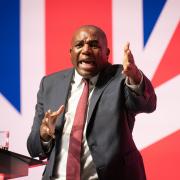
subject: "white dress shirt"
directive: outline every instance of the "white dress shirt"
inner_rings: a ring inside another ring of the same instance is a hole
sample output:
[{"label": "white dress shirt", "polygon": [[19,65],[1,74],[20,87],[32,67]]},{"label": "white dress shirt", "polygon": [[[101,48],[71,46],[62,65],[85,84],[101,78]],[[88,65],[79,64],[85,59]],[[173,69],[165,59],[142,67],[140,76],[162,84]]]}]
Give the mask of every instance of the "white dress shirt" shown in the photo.
[{"label": "white dress shirt", "polygon": [[[60,153],[59,154],[57,158],[56,156],[56,176],[54,179],[66,180],[66,168],[68,153],[70,134],[72,127],[77,105],[83,90],[84,84],[83,82],[82,84],[82,78],[75,70],[75,74],[71,83],[71,89],[69,95],[65,112],[65,124],[63,130],[61,141]],[[81,162],[81,172],[82,172],[81,176],[81,180],[96,180],[98,179],[95,166],[94,165],[90,151],[88,146],[85,134],[87,127],[87,122],[86,120],[83,135],[83,140]],[[98,75],[97,75],[90,79],[89,94],[89,98],[88,105],[90,100],[96,83],[98,78]]]}]

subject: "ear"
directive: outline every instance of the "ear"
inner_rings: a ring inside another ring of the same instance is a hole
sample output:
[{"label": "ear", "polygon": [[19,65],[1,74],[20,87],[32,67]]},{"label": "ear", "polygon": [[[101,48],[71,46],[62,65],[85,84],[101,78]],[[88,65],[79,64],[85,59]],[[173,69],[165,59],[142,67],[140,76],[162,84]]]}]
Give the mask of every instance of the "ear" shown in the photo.
[{"label": "ear", "polygon": [[110,49],[108,47],[107,50],[106,54],[108,57],[110,53]]}]

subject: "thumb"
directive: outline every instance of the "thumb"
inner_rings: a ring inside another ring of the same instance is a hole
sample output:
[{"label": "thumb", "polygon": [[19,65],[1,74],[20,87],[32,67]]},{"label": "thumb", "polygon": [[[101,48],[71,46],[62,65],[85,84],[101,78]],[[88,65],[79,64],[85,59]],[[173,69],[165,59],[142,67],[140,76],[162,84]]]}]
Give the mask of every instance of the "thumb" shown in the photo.
[{"label": "thumb", "polygon": [[65,108],[64,105],[61,105],[57,111],[57,115],[59,115],[63,113]]},{"label": "thumb", "polygon": [[61,105],[59,109],[51,114],[50,117],[50,121],[48,122],[52,125],[55,125],[57,118],[64,110],[64,105]]},{"label": "thumb", "polygon": [[57,111],[52,112],[50,116],[53,118],[56,117],[61,114],[64,110],[64,105],[61,105]]}]

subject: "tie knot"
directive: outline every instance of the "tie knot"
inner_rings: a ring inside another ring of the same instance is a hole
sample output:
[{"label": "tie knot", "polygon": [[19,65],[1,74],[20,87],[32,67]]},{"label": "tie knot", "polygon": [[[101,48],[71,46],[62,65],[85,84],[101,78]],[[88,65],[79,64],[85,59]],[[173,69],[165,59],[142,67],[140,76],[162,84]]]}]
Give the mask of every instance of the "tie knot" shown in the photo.
[{"label": "tie knot", "polygon": [[85,84],[89,84],[89,79],[83,78],[82,80]]}]

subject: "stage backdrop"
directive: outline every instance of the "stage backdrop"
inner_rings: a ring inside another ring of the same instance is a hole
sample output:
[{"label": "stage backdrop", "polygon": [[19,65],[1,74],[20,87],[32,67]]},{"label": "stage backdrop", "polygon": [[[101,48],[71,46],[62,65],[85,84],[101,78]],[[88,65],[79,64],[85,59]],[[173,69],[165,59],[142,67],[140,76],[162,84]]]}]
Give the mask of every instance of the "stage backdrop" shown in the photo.
[{"label": "stage backdrop", "polygon": [[[37,92],[41,78],[45,75],[71,66],[69,55],[70,40],[73,31],[78,27],[84,24],[93,24],[101,27],[107,34],[111,51],[111,56],[109,61],[113,63],[122,63],[123,49],[124,44],[128,41],[131,43],[130,47],[133,53],[138,66],[152,81],[158,98],[157,105],[157,110],[151,114],[141,114],[137,116],[136,124],[133,134],[135,141],[143,156],[148,180],[180,180],[180,173],[179,169],[180,165],[180,118],[179,114],[180,108],[180,48],[180,0],[174,0],[85,0],[4,0],[0,0],[0,118],[0,130],[10,130],[10,150],[27,155],[26,142],[33,120]],[[41,178],[44,167],[36,167],[29,170],[29,176],[21,179],[33,180]]]}]

